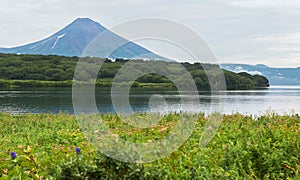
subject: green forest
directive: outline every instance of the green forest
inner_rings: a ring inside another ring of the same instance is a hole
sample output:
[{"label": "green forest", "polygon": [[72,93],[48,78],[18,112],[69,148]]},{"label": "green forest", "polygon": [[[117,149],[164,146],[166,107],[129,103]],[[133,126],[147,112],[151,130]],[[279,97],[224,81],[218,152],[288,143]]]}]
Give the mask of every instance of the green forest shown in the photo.
[{"label": "green forest", "polygon": [[[50,55],[27,55],[5,54],[0,54],[0,87],[72,87],[74,72],[80,57],[69,57]],[[97,76],[96,87],[110,87],[116,75],[125,64],[130,60],[117,59],[114,61],[107,59],[103,59],[86,57],[82,59],[85,69],[76,76],[81,80],[87,80],[94,76],[92,73],[97,72]],[[260,87],[269,87],[269,80],[263,76],[257,75],[251,75],[247,73],[236,73],[224,70],[223,71],[226,82],[227,90],[241,90],[252,89]],[[194,63],[180,63],[191,75],[197,86],[198,90],[206,89],[210,89],[209,82],[206,73],[214,73],[214,70],[219,69],[219,65]],[[148,73],[136,79],[132,87],[176,87],[167,77],[152,73]],[[179,63],[171,62],[159,62],[162,63],[168,68],[163,69],[163,70],[177,74],[183,81],[185,77],[181,77],[180,71],[178,68]],[[135,60],[135,64],[130,67],[130,71],[126,73],[126,77],[122,78],[129,78],[131,72],[139,74],[137,66],[146,61],[140,60]],[[159,66],[157,61],[149,61],[147,67],[150,69]],[[98,63],[103,63],[99,72],[94,65]],[[205,72],[203,67],[205,67]]]}]

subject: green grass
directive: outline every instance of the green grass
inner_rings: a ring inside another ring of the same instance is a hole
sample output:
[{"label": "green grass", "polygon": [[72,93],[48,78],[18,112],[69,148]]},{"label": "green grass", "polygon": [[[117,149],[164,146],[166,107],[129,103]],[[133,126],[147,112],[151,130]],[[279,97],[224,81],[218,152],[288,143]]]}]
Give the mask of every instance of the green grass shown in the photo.
[{"label": "green grass", "polygon": [[[72,80],[60,81],[54,81],[34,80],[6,80],[0,79],[0,88],[18,88],[23,87],[21,88],[27,87],[31,88],[48,87],[72,87],[73,83],[73,81]],[[146,83],[134,82],[132,86],[134,88],[175,88],[174,84],[170,83]],[[113,79],[107,78],[105,79],[100,79],[96,81],[95,86],[98,87],[111,87]],[[87,84],[89,83],[84,83]]]},{"label": "green grass", "polygon": [[[266,115],[254,120],[250,117],[237,114],[233,115],[225,115],[221,126],[212,141],[205,148],[200,148],[198,144],[205,124],[208,120],[202,114],[198,114],[198,120],[192,136],[177,150],[169,156],[151,163],[141,164],[133,164],[120,162],[106,157],[98,152],[82,135],[75,116],[64,114],[27,114],[11,115],[0,112],[0,179],[39,179],[43,177],[47,179],[166,179],[285,179],[300,179],[300,116],[296,115],[290,116]],[[172,128],[177,122],[178,114],[170,114],[164,116],[158,126],[146,129],[138,129],[125,124],[118,116],[105,113],[102,117],[116,135],[124,139],[136,142],[149,142],[163,137],[169,133]],[[17,157],[13,159],[9,156],[11,152],[17,152]],[[81,153],[75,154],[76,147],[81,148]]]}]

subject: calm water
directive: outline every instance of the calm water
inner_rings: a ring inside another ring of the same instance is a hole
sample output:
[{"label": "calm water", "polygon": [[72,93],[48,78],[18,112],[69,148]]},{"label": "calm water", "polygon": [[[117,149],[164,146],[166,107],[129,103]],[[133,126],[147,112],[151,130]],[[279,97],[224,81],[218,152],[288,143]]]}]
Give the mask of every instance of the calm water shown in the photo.
[{"label": "calm water", "polygon": [[[131,107],[134,111],[147,112],[154,112],[183,111],[203,112],[208,113],[212,112],[212,107],[217,106],[224,106],[224,114],[231,114],[237,112],[244,114],[263,114],[270,109],[280,113],[300,113],[300,87],[292,86],[276,86],[268,89],[245,91],[233,91],[219,92],[212,96],[209,92],[199,92],[199,104],[180,104],[181,95],[175,90],[164,90],[160,89],[152,90],[132,90],[130,93],[130,103]],[[36,113],[47,112],[54,113],[63,112],[74,113],[72,102],[72,88],[42,88],[38,89],[12,89],[8,90],[4,89],[0,89],[0,112],[17,113]],[[110,92],[108,89],[96,89],[96,101],[99,112],[115,112],[112,104]]]}]

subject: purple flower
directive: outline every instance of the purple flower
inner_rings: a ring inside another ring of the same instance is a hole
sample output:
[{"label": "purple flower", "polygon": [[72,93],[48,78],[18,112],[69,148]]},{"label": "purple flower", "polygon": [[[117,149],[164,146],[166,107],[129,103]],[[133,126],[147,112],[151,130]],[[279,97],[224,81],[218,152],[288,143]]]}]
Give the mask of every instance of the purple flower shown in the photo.
[{"label": "purple flower", "polygon": [[11,159],[13,159],[17,157],[17,156],[16,152],[11,152]]},{"label": "purple flower", "polygon": [[76,154],[79,154],[81,150],[78,146],[76,149]]}]

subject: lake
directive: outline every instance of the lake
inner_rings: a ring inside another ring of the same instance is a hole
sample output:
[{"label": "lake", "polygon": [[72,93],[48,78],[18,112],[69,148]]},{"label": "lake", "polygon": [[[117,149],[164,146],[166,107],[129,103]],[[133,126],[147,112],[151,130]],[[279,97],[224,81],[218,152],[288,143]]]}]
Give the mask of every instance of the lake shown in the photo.
[{"label": "lake", "polygon": [[[224,114],[230,114],[238,112],[242,114],[250,114],[261,115],[271,110],[281,114],[286,113],[300,113],[300,86],[273,86],[266,89],[252,90],[234,91],[218,92],[213,95],[209,92],[199,92],[199,104],[181,104],[180,100],[182,96],[175,90],[157,89],[132,89],[129,96],[131,108],[135,111],[144,112],[158,112],[181,111],[187,111],[211,113],[212,106],[224,105]],[[40,113],[44,112],[49,113],[60,113],[58,112],[74,113],[72,102],[72,88],[48,88],[26,89],[22,89],[0,89],[0,111],[10,113]],[[95,92],[96,96],[96,101],[99,112],[104,113],[115,113],[114,107],[112,103],[110,90],[98,88]],[[213,101],[216,99],[221,101]],[[155,103],[148,103],[151,101]]]}]

